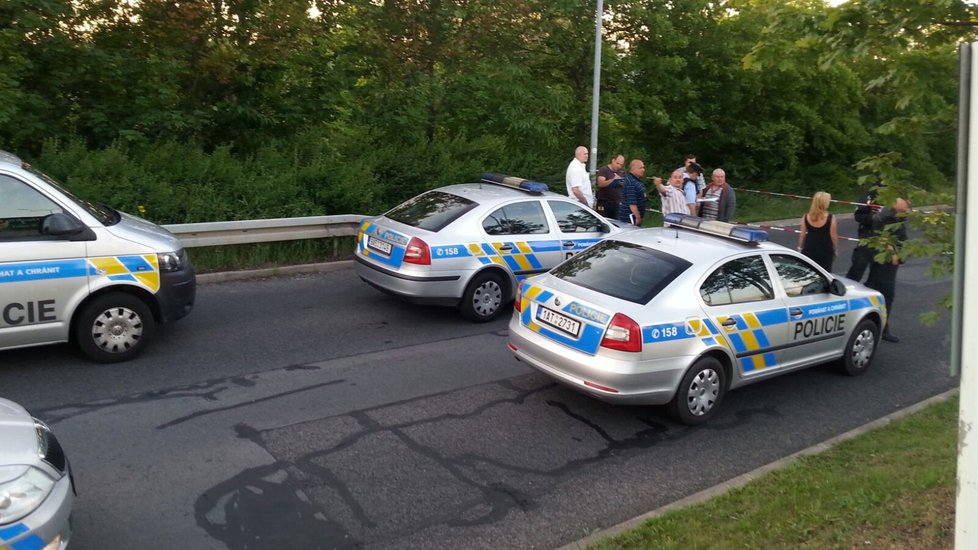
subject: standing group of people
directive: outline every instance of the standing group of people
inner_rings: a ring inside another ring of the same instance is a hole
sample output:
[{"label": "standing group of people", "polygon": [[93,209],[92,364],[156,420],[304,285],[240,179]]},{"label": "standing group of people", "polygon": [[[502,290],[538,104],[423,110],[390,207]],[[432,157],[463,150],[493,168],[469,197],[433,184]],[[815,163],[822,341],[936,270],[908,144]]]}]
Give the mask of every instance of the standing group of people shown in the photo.
[{"label": "standing group of people", "polygon": [[[566,172],[566,183],[568,196],[575,198],[583,204],[594,207],[603,216],[616,219],[622,222],[641,226],[648,210],[648,193],[644,182],[646,166],[640,158],[629,161],[628,171],[624,171],[625,157],[621,154],[614,154],[609,163],[598,170],[596,176],[597,194],[592,193],[590,178],[585,164],[589,155],[587,147],[579,146]],[[705,182],[702,168],[696,161],[695,155],[687,155],[684,166],[674,170],[665,185],[660,177],[653,177],[652,181],[661,198],[661,211],[663,215],[674,213],[689,214],[722,221],[730,221],[735,214],[736,198],[733,189],[727,184],[724,169],[714,169],[709,185]]]},{"label": "standing group of people", "polygon": [[[858,224],[858,236],[861,242],[853,251],[851,265],[845,276],[856,281],[861,281],[868,268],[869,274],[865,282],[866,286],[880,292],[884,297],[889,317],[892,313],[897,271],[901,262],[898,248],[907,238],[907,230],[903,214],[911,210],[911,202],[902,198],[896,199],[892,205],[884,207],[875,203],[881,182],[877,181],[877,185],[862,196],[853,217]],[[837,220],[828,210],[832,195],[825,192],[818,192],[813,196],[810,210],[802,217],[798,249],[830,273],[834,258],[838,256],[838,243]],[[886,251],[885,258],[880,261],[875,259],[877,250],[865,242],[889,229],[891,231],[893,238]],[[888,321],[883,330],[882,339],[889,342],[899,342],[899,338],[891,333]]]},{"label": "standing group of people", "polygon": [[[901,262],[898,248],[908,237],[903,215],[911,210],[910,201],[897,198],[892,205],[882,207],[875,202],[881,182],[877,181],[876,185],[862,196],[853,217],[859,225],[858,232],[860,243],[853,252],[852,264],[845,276],[859,282],[868,269],[869,275],[864,284],[884,295],[889,317],[892,313],[897,271]],[[578,146],[566,173],[567,193],[583,204],[594,207],[602,216],[641,226],[646,215],[648,198],[644,181],[646,165],[639,159],[631,160],[626,173],[624,155],[615,154],[607,165],[598,170],[596,176],[597,198],[592,191],[590,178],[585,164],[589,155],[586,147]],[[725,171],[720,168],[713,170],[709,184],[704,181],[703,169],[696,161],[696,155],[687,155],[683,166],[673,171],[665,184],[660,176],[651,179],[661,198],[661,211],[664,216],[671,213],[689,214],[728,222],[733,218],[736,206],[736,196],[733,189],[727,184]],[[832,195],[821,190],[813,196],[809,210],[801,220],[798,250],[829,272],[838,253],[838,220],[828,211]],[[876,250],[864,241],[885,231],[890,231],[893,236],[884,261],[876,261]],[[890,333],[888,321],[883,329],[882,340],[899,343],[899,338]]]}]

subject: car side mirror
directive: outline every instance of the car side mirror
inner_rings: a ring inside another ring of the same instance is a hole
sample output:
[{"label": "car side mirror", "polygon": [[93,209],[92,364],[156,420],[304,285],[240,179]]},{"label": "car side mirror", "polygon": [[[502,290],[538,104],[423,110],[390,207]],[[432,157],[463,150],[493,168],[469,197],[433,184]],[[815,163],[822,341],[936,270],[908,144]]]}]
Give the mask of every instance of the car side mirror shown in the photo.
[{"label": "car side mirror", "polygon": [[838,296],[844,296],[846,293],[846,286],[841,280],[837,279],[833,279],[830,285],[830,290],[831,294]]},{"label": "car side mirror", "polygon": [[41,223],[41,234],[55,236],[65,236],[74,234],[81,231],[84,227],[79,222],[63,213],[53,213],[42,218]]},{"label": "car side mirror", "polygon": [[42,218],[40,231],[42,235],[47,235],[61,237],[69,237],[71,241],[84,240],[95,240],[96,237],[93,231],[74,218],[64,213],[53,213]]}]

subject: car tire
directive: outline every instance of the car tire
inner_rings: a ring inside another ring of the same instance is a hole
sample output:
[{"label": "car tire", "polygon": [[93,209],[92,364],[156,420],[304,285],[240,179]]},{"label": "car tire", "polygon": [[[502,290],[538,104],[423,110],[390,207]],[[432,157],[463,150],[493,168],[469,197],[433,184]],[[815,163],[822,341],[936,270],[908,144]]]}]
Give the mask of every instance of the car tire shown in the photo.
[{"label": "car tire", "polygon": [[864,374],[872,364],[879,341],[879,326],[871,319],[863,319],[856,327],[847,342],[844,355],[839,363],[840,369],[843,373],[852,376],[858,376]]},{"label": "car tire", "polygon": [[466,288],[459,305],[459,309],[463,317],[474,322],[487,322],[496,319],[510,299],[508,285],[502,274],[496,271],[485,271],[476,275]]},{"label": "car tire", "polygon": [[703,424],[712,418],[719,407],[726,392],[726,374],[721,364],[715,357],[703,357],[694,363],[684,376],[674,397],[668,405],[668,412],[676,421],[690,426]]},{"label": "car tire", "polygon": [[114,292],[96,297],[81,310],[74,328],[74,338],[81,351],[92,360],[102,363],[111,363],[129,360],[139,355],[151,340],[155,330],[155,321],[149,308],[143,301],[129,294]]}]

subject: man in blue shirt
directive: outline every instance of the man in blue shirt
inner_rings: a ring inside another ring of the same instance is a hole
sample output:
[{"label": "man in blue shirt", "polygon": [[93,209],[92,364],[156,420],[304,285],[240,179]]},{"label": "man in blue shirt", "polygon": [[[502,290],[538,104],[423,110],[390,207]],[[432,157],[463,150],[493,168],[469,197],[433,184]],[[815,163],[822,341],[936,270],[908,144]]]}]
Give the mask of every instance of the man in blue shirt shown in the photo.
[{"label": "man in blue shirt", "polygon": [[633,159],[630,163],[628,172],[625,176],[622,198],[619,208],[618,219],[623,222],[641,226],[645,215],[647,200],[645,185],[642,180],[645,173],[645,166],[643,161],[639,159]]},{"label": "man in blue shirt", "polygon": [[698,180],[702,178],[703,169],[697,162],[692,162],[686,166],[686,176],[684,177],[683,188],[689,210],[689,214],[696,216],[698,212],[697,200],[699,196]]}]

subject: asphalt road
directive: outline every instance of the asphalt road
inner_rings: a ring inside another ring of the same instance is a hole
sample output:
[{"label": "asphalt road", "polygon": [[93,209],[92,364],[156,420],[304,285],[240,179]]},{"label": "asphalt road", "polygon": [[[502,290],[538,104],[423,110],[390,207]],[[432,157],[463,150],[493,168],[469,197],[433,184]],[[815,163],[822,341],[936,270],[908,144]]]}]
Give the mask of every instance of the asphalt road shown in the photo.
[{"label": "asphalt road", "polygon": [[[948,324],[925,327],[915,319],[950,289],[949,281],[933,281],[926,273],[927,261],[918,260],[901,267],[891,328],[904,341],[882,345],[872,371],[853,379],[822,366],[729,393],[719,416],[705,427],[689,428],[670,422],[659,408],[609,406],[557,386],[514,359],[506,347],[506,319],[483,325],[469,324],[450,309],[417,307],[389,298],[359,282],[351,269],[305,276],[200,285],[195,312],[163,331],[145,355],[131,363],[107,366],[90,365],[68,346],[0,352],[0,395],[18,401],[52,424],[72,461],[79,493],[74,512],[72,549],[121,548],[255,549],[300,548],[554,548],[701,490],[958,385],[948,373]],[[845,244],[835,271],[845,271],[852,245]],[[795,235],[772,231],[771,239],[793,245]],[[842,234],[852,234],[851,222],[843,221]]]}]

